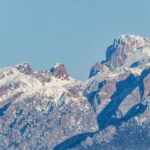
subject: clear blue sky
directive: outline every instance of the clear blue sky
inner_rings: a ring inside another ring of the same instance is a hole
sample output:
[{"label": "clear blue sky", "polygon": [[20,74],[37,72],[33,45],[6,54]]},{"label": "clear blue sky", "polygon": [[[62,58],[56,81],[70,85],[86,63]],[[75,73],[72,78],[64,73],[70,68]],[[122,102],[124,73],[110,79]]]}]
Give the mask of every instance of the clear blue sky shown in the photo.
[{"label": "clear blue sky", "polygon": [[1,0],[0,3],[0,68],[24,62],[29,62],[34,69],[34,70],[49,69],[57,62],[64,63],[72,76],[81,79],[87,79],[91,66],[96,62],[104,59],[106,49],[112,42],[114,38],[121,34],[129,34],[129,33],[143,36],[150,37],[150,0]]}]

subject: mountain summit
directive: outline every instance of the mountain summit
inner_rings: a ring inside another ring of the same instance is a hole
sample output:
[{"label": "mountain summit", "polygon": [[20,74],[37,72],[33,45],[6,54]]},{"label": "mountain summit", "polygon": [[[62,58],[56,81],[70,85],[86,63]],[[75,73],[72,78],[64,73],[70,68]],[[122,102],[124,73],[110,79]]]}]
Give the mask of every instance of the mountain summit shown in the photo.
[{"label": "mountain summit", "polygon": [[136,51],[138,51],[145,48],[146,47],[150,47],[150,39],[139,37],[141,36],[127,35],[122,35],[120,36],[114,40],[113,44],[109,47],[108,48],[106,54],[106,60],[107,64],[110,68],[114,68],[119,67],[123,64],[125,59],[132,53]]},{"label": "mountain summit", "polygon": [[56,77],[58,78],[62,78],[66,79],[68,76],[67,70],[66,69],[64,65],[65,64],[61,64],[57,63],[51,70],[52,74]]},{"label": "mountain summit", "polygon": [[129,35],[122,35],[115,39],[111,46],[108,47],[106,51],[106,58],[104,61],[96,63],[91,69],[89,79],[82,81],[72,78],[68,73],[64,65],[62,64],[57,64],[50,69],[42,71],[35,72],[29,64],[25,63],[1,69],[0,72],[0,149],[4,150],[9,149],[14,150],[18,149],[45,150],[82,150],[80,149],[86,150],[91,149],[95,150],[104,149],[108,150],[113,149],[149,149],[150,145],[150,61],[150,40],[139,36]]},{"label": "mountain summit", "polygon": [[[141,37],[140,36],[130,35],[122,35],[117,38],[114,39],[113,44],[108,47],[106,53],[106,60],[102,61],[101,63],[99,62],[95,64],[92,68],[90,72],[90,77],[104,70],[114,70],[120,67],[125,64],[128,60],[129,57],[132,57],[134,60],[134,57],[138,57],[139,58],[141,56],[137,56],[138,55],[146,55],[141,57],[145,60],[145,57],[150,57],[150,39]],[[132,56],[130,55],[136,55],[135,56]]]}]

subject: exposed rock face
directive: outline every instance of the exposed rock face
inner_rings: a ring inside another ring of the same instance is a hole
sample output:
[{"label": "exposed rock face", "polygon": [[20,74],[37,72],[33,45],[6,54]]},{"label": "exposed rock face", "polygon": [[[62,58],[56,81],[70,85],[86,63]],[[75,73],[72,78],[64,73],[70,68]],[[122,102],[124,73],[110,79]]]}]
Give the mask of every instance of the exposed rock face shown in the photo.
[{"label": "exposed rock face", "polygon": [[91,77],[97,74],[98,73],[102,73],[100,72],[105,73],[103,72],[107,73],[109,70],[109,69],[105,64],[99,63],[96,63],[91,69],[89,78],[90,77]]},{"label": "exposed rock face", "polygon": [[21,64],[20,64],[16,66],[18,70],[22,73],[29,75],[33,73],[33,71],[29,64],[25,63]]},{"label": "exposed rock face", "polygon": [[47,100],[40,97],[31,97],[21,101],[14,103],[10,102],[3,105],[0,110],[0,114],[1,120],[0,119],[1,127],[1,131],[0,146],[4,149],[53,149],[54,146],[71,137],[82,132],[91,132],[97,130],[95,118],[94,114],[87,101],[82,99],[78,103],[70,101],[67,105],[65,101],[65,97],[61,97],[61,101],[64,99],[64,101],[59,103],[59,107],[51,100]]},{"label": "exposed rock face", "polygon": [[65,79],[68,77],[68,74],[64,65],[65,64],[56,64],[51,70],[53,76],[60,79],[60,78]]},{"label": "exposed rock face", "polygon": [[[109,69],[114,70],[116,69],[125,63],[126,60],[129,55],[135,53],[133,52],[142,50],[144,53],[144,48],[150,47],[150,39],[141,37],[140,36],[128,35],[122,35],[117,38],[115,38],[113,44],[108,47],[106,53],[106,60],[101,62],[102,63],[96,63],[92,68],[90,72],[90,77],[98,73],[99,72],[103,72],[101,71],[106,70],[102,68],[106,68],[107,65],[107,71],[109,67]],[[145,60],[139,60],[139,62],[138,61],[131,65],[134,65],[132,66],[138,65],[138,63],[143,63],[141,62]]]},{"label": "exposed rock face", "polygon": [[51,80],[51,72],[47,70],[43,71],[42,71],[35,73],[35,75],[41,82],[45,83],[46,82],[50,82]]},{"label": "exposed rock face", "polygon": [[107,49],[106,60],[101,63],[96,63],[91,70],[89,79],[85,81],[81,81],[71,78],[68,74],[63,64],[57,64],[50,70],[35,72],[32,69],[28,64],[24,64],[2,69],[0,71],[0,149],[6,149],[17,150],[21,149],[42,150],[40,149],[49,150],[68,150],[66,149],[81,150],[91,149],[95,150],[103,149],[110,150],[114,149],[118,150],[123,149],[139,149],[147,150],[150,146],[149,142],[150,140],[150,100],[150,55],[149,40],[138,36],[126,35],[115,39],[113,45]]},{"label": "exposed rock face", "polygon": [[114,40],[113,44],[109,47],[108,48],[106,54],[106,62],[108,63],[106,63],[109,67],[114,69],[121,66],[124,62],[124,61],[130,53],[134,52],[135,51],[139,51],[137,50],[144,49],[146,47],[150,47],[150,40],[145,38],[139,37],[141,36],[127,35],[121,35],[120,37]]}]

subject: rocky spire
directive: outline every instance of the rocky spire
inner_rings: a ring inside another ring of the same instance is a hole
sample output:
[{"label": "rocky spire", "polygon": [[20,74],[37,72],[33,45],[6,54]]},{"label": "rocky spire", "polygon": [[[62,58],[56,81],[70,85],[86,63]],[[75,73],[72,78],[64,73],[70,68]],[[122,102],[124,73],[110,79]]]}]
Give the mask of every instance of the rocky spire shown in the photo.
[{"label": "rocky spire", "polygon": [[62,79],[67,79],[68,77],[69,76],[64,64],[61,64],[57,63],[51,70],[52,75],[57,78]]}]

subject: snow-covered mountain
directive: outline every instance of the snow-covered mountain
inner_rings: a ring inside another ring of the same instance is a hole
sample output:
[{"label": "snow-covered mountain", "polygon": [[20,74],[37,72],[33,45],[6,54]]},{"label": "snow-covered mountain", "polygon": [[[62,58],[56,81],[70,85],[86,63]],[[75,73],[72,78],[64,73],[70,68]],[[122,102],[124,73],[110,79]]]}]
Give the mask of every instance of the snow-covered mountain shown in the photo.
[{"label": "snow-covered mountain", "polygon": [[150,135],[149,131],[150,125],[150,39],[132,35],[122,35],[115,39],[112,45],[107,48],[106,55],[106,60],[96,63],[91,69],[89,77],[86,81],[81,81],[71,77],[63,64],[56,64],[52,69],[36,72],[31,68],[29,64],[25,63],[1,69],[0,72],[0,149],[13,149],[24,150],[28,149],[35,150],[46,149],[63,150],[72,149],[76,150],[83,149],[146,149],[150,148]]}]

